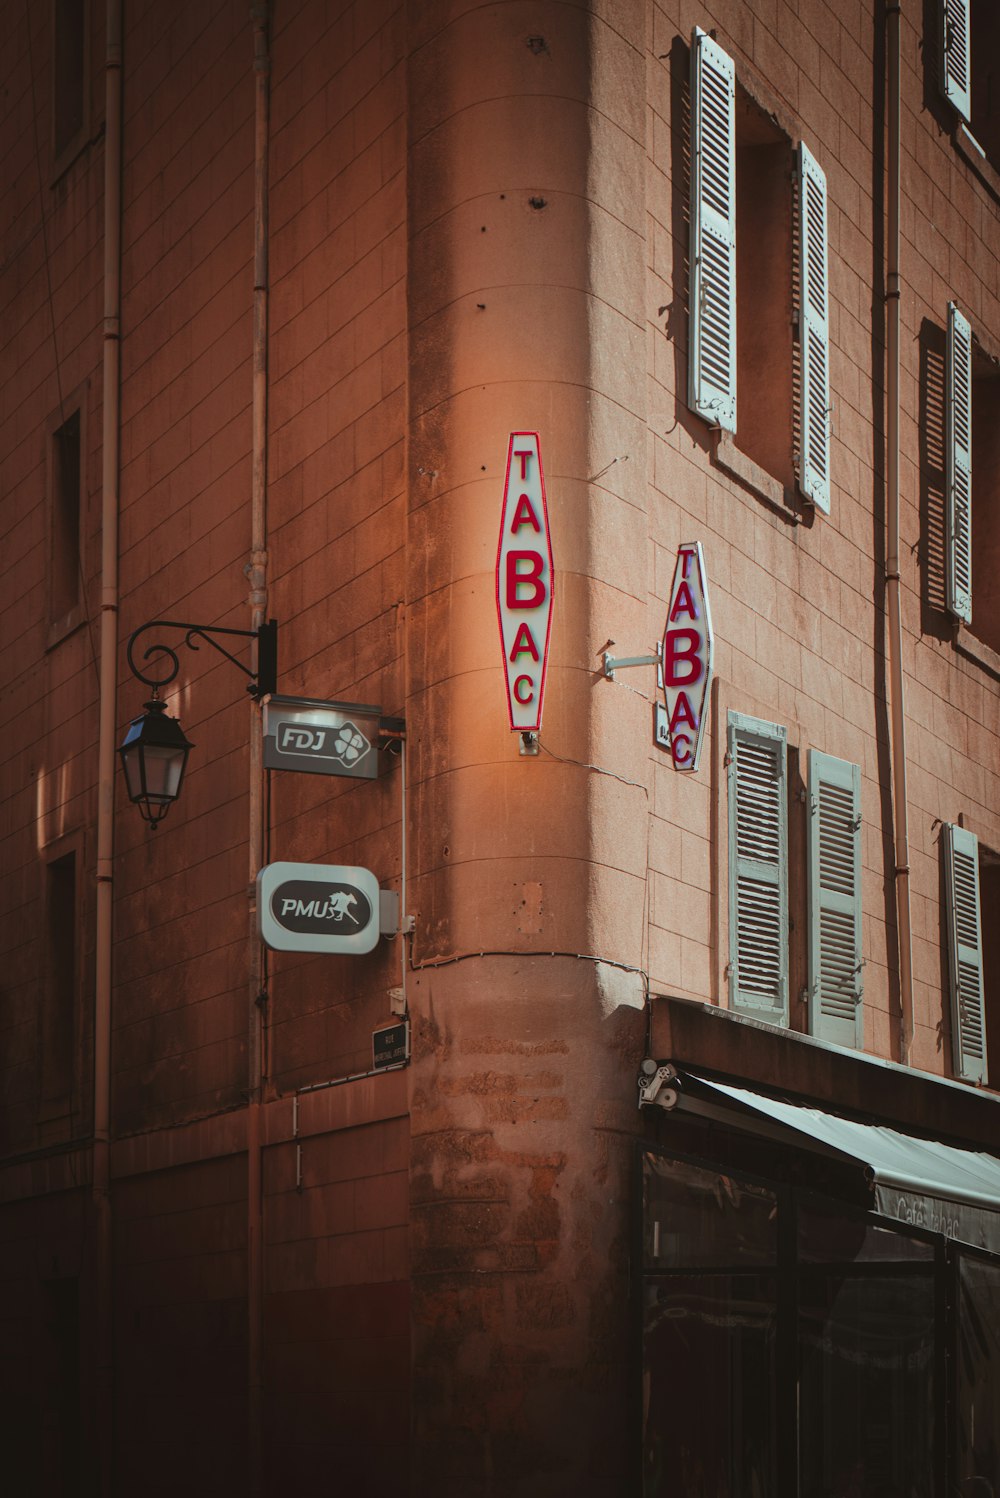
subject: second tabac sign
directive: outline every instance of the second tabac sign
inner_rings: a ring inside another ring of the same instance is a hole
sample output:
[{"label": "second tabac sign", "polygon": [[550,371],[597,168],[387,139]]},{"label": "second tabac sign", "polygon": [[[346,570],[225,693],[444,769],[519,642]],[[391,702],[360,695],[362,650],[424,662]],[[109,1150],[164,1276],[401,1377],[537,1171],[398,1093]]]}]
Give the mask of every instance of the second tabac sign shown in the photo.
[{"label": "second tabac sign", "polygon": [[701,542],[684,543],[679,549],[662,645],[662,666],[665,707],[657,709],[657,741],[669,746],[674,767],[678,771],[694,772],[698,770],[704,736],[713,667],[714,638]]},{"label": "second tabac sign", "polygon": [[552,556],[538,433],[515,432],[510,437],[496,573],[497,608],[502,642],[511,730],[521,732],[540,730],[550,633],[553,592]]}]

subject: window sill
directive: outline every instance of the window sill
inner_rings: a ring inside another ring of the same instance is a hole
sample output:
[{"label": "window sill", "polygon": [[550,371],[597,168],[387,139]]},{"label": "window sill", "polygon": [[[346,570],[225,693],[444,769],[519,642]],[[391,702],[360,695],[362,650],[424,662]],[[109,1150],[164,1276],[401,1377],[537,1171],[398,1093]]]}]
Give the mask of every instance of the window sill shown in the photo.
[{"label": "window sill", "polygon": [[77,604],[62,617],[51,622],[49,628],[46,644],[46,652],[51,650],[79,628],[86,621],[82,606]]},{"label": "window sill", "polygon": [[[737,448],[728,432],[716,428],[712,434],[712,462],[787,517],[790,513],[784,485]],[[797,522],[800,517],[795,513],[792,518]]]},{"label": "window sill", "polygon": [[995,197],[1000,201],[1000,174],[987,158],[983,149],[964,123],[960,121],[956,124],[952,139],[957,151],[972,168]]},{"label": "window sill", "polygon": [[964,623],[958,622],[953,642],[956,649],[963,655],[979,664],[993,676],[1000,680],[1000,654],[977,638]]}]

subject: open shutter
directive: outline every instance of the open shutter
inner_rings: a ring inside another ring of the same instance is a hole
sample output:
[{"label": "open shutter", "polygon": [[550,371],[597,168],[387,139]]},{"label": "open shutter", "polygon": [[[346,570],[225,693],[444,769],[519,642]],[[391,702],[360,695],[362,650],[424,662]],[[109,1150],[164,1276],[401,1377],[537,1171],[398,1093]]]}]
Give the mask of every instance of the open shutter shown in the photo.
[{"label": "open shutter", "polygon": [[971,326],[953,303],[948,304],[946,375],[946,572],[947,606],[950,612],[968,624],[972,618],[971,484],[972,403]]},{"label": "open shutter", "polygon": [[978,840],[974,833],[947,823],[944,828],[945,874],[950,983],[952,1004],[952,1039],[954,1068],[957,1076],[973,1082],[985,1082],[987,1072],[980,902]]},{"label": "open shutter", "polygon": [[860,1047],[863,1042],[860,770],[857,765],[811,750],[809,760],[809,813],[808,836],[809,864],[809,1033],[840,1045]]},{"label": "open shutter", "polygon": [[940,36],[942,66],[941,71],[941,87],[944,95],[967,122],[970,118],[970,0],[939,0],[941,21]]},{"label": "open shutter", "polygon": [[730,1007],[776,1023],[787,1024],[788,1000],[787,800],[786,795],[786,729],[730,712],[728,731]]},{"label": "open shutter", "polygon": [[799,149],[799,230],[800,252],[801,436],[800,487],[804,497],[825,513],[830,512],[830,425],[827,230],[827,191],[825,174],[803,142]]},{"label": "open shutter", "polygon": [[692,38],[692,68],[689,350],[689,405],[699,416],[733,433],[736,428],[735,81],[735,63],[712,38],[697,28]]}]

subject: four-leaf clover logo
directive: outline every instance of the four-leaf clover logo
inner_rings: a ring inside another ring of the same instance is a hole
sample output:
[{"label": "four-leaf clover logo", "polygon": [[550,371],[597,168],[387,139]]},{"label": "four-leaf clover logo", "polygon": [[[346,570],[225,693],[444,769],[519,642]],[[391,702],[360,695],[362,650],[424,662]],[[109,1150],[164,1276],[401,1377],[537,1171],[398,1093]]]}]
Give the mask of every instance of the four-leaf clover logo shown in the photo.
[{"label": "four-leaf clover logo", "polygon": [[359,729],[351,721],[345,721],[337,731],[333,748],[334,756],[347,766],[354,764],[371,749],[370,743]]}]

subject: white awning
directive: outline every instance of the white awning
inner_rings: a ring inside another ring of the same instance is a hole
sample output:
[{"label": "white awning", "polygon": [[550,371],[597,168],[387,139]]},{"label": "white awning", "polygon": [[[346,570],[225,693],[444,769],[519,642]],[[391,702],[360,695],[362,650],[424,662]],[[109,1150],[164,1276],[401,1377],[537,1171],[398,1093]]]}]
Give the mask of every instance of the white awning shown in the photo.
[{"label": "white awning", "polygon": [[[992,1155],[915,1137],[881,1125],[864,1124],[815,1108],[771,1098],[747,1089],[681,1072],[681,1110],[708,1113],[717,1119],[861,1166],[873,1194],[873,1210],[888,1217],[996,1253],[1000,1253],[1000,1159]],[[684,1078],[690,1078],[709,1106],[699,1108],[697,1097],[684,1091]]]}]

